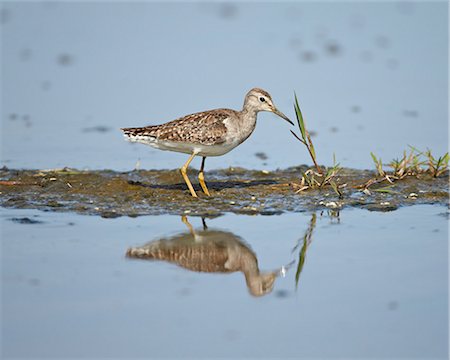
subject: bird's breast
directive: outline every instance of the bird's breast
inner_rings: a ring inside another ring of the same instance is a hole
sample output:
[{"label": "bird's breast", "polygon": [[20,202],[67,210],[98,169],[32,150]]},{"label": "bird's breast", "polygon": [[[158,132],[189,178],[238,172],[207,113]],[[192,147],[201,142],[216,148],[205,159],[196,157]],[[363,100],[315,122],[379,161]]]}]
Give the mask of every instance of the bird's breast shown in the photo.
[{"label": "bird's breast", "polygon": [[244,141],[251,135],[255,128],[256,124],[256,117],[253,119],[248,119],[245,121],[232,121],[229,119],[225,120],[224,122],[227,129],[227,143],[232,144],[236,146],[240,144]]}]

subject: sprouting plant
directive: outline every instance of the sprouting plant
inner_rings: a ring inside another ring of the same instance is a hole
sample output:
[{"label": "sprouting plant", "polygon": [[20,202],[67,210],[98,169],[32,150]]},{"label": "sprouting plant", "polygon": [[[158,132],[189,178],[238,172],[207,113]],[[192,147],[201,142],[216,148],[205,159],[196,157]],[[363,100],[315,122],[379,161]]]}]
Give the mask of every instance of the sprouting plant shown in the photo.
[{"label": "sprouting plant", "polygon": [[298,101],[297,95],[294,93],[295,102],[294,103],[294,108],[300,131],[300,136],[291,130],[291,132],[295,138],[305,145],[309,153],[314,164],[315,169],[309,169],[302,174],[300,184],[296,184],[298,188],[297,193],[309,189],[322,188],[326,185],[330,185],[336,193],[337,195],[342,196],[342,192],[339,190],[339,186],[334,179],[342,168],[336,162],[335,156],[333,154],[333,166],[324,169],[318,165],[315,149],[311,139],[311,137],[306,127],[305,123]]},{"label": "sprouting plant", "polygon": [[306,128],[305,124],[300,107],[299,106],[298,99],[296,94],[294,91],[294,96],[295,100],[294,105],[294,109],[296,114],[297,122],[298,122],[301,136],[301,139],[297,134],[291,130],[291,133],[302,143],[306,146],[318,173],[323,175],[323,171],[317,163],[315,150],[309,133]]},{"label": "sprouting plant", "polygon": [[333,166],[327,168],[326,172],[321,185],[320,187],[322,187],[327,184],[330,184],[333,189],[338,196],[342,198],[342,193],[339,188],[339,186],[334,180],[334,179],[338,174],[340,172],[341,168],[339,163],[336,163],[336,159],[334,154],[333,156]]},{"label": "sprouting plant", "polygon": [[422,153],[413,147],[410,147],[409,155],[405,150],[403,153],[403,157],[399,159],[394,159],[387,165],[393,169],[391,176],[392,175],[397,180],[401,179],[408,175],[413,175],[418,174],[424,171],[422,167],[424,163],[421,159]]},{"label": "sprouting plant", "polygon": [[337,175],[341,169],[340,164],[335,164],[331,167],[326,168],[326,172],[321,174],[317,172],[313,169],[309,169],[302,173],[300,184],[294,184],[298,189],[295,191],[298,193],[308,189],[321,189],[327,185],[330,185],[338,196],[341,197],[342,193],[340,189],[344,185],[340,185],[334,180]]},{"label": "sprouting plant", "polygon": [[[424,173],[428,173],[434,177],[438,177],[446,171],[448,170],[449,162],[450,158],[448,153],[436,159],[429,150],[422,152],[411,146],[410,147],[410,152],[404,151],[402,157],[398,159],[394,159],[387,165],[392,169],[391,173],[384,170],[381,158],[377,158],[372,152],[371,156],[374,162],[378,177],[369,180],[364,184],[360,186],[366,190],[374,184],[387,181],[391,184],[408,176],[416,176]],[[386,187],[374,191],[388,192],[393,192]],[[383,191],[383,189],[389,190],[387,191]]]},{"label": "sprouting plant", "polygon": [[379,176],[385,177],[385,173],[383,169],[383,166],[381,158],[377,158],[375,154],[371,152],[370,154],[372,158]]},{"label": "sprouting plant", "polygon": [[448,152],[446,153],[442,156],[436,159],[432,154],[430,150],[425,151],[425,156],[427,157],[428,163],[428,171],[433,177],[437,177],[443,173],[448,169],[449,163],[449,154]]},{"label": "sprouting plant", "polygon": [[338,184],[334,181],[330,181],[330,184],[335,193],[341,198],[343,197],[343,194],[340,189]]}]

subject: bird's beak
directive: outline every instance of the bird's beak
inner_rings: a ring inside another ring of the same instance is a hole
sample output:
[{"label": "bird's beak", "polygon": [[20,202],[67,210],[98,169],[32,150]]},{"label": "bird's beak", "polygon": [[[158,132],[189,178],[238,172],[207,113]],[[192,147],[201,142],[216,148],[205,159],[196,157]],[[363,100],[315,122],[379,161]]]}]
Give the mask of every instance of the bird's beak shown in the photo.
[{"label": "bird's beak", "polygon": [[295,260],[292,261],[286,265],[282,266],[279,270],[277,270],[274,272],[276,275],[277,276],[285,277],[287,272],[292,266],[295,262]]},{"label": "bird's beak", "polygon": [[272,110],[272,112],[282,118],[288,122],[292,125],[294,126],[294,124],[289,118],[276,108],[274,107]]}]

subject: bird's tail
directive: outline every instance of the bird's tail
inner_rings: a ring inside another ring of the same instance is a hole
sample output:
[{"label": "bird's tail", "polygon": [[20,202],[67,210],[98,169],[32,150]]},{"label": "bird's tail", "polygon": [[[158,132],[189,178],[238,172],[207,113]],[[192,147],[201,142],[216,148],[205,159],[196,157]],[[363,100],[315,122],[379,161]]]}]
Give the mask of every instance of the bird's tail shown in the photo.
[{"label": "bird's tail", "polygon": [[125,139],[132,142],[144,142],[146,143],[150,141],[151,142],[155,137],[156,136],[152,136],[150,131],[146,128],[138,127],[135,127],[131,128],[121,128],[121,129],[124,134]]},{"label": "bird's tail", "polygon": [[123,128],[119,129],[124,133],[124,136],[128,137],[137,134],[138,131],[136,131],[140,128]]}]

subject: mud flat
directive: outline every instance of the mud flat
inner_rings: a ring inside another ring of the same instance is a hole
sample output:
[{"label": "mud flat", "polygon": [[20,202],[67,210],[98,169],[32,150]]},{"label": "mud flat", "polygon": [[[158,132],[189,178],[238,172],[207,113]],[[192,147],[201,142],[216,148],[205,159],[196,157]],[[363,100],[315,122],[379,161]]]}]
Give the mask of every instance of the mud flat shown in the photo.
[{"label": "mud flat", "polygon": [[[196,183],[194,186],[200,198],[192,198],[183,182],[178,170],[143,170],[127,172],[117,172],[109,170],[87,171],[66,168],[57,170],[19,170],[4,168],[0,169],[0,206],[11,208],[25,208],[49,211],[70,211],[82,214],[110,217],[166,214],[212,216],[229,213],[272,215],[287,212],[296,212],[326,209],[340,210],[344,208],[355,207],[378,211],[390,211],[402,206],[417,204],[439,204],[449,206],[448,172],[436,179],[427,174],[411,176],[396,182],[386,189],[387,182],[370,186],[369,191],[363,192],[361,185],[376,175],[374,171],[343,168],[337,180],[341,187],[342,196],[338,196],[332,188],[328,186],[322,189],[297,192],[301,172],[306,170],[305,165],[282,170],[270,171],[250,170],[239,168],[231,168],[207,172],[207,181],[212,197],[206,197]],[[196,179],[197,172],[193,170],[188,174],[192,180]]]}]

